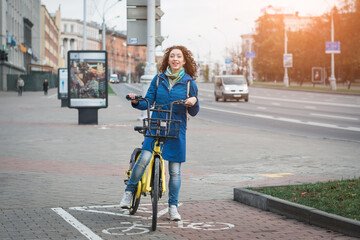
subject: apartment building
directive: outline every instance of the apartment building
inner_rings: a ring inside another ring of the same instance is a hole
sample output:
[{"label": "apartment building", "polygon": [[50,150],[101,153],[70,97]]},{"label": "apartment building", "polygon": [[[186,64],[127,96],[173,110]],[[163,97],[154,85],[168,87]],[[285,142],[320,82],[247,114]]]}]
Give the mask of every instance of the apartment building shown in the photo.
[{"label": "apartment building", "polygon": [[41,64],[49,67],[53,73],[57,73],[58,67],[63,67],[63,63],[61,60],[60,50],[61,52],[60,43],[60,38],[61,34],[60,30],[61,18],[60,10],[56,11],[56,13],[52,15],[48,12],[45,5],[41,5],[41,9],[41,57],[42,61]]},{"label": "apartment building", "polygon": [[[83,21],[78,20],[74,19],[61,19],[61,57],[64,62],[64,67],[67,67],[67,52],[70,50],[83,50]],[[101,50],[100,44],[101,42],[101,36],[99,33],[99,25],[93,22],[91,23],[87,23],[86,30],[87,41],[86,42],[86,50]]]},{"label": "apartment building", "polygon": [[19,0],[2,0],[0,3],[0,37],[1,35],[0,42],[1,50],[7,52],[8,60],[0,60],[0,90],[5,91],[8,89],[7,82],[7,74],[26,74],[30,64],[41,64],[41,46],[40,38],[41,34],[41,14],[40,12],[41,0],[29,0],[25,1]]}]

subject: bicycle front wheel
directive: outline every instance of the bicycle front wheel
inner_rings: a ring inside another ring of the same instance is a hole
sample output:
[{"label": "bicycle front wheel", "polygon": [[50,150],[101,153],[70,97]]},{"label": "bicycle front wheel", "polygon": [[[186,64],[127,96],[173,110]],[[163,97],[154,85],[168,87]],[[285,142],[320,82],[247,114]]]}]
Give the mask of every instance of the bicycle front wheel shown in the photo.
[{"label": "bicycle front wheel", "polygon": [[155,157],[154,162],[153,170],[152,187],[151,193],[152,205],[152,230],[155,231],[157,226],[157,221],[158,203],[160,187],[160,161],[159,157]]}]

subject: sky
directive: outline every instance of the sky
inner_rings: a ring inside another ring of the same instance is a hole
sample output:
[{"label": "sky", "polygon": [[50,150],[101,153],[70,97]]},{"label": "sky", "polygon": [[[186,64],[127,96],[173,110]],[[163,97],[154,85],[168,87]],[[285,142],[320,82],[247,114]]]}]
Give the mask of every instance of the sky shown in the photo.
[{"label": "sky", "polygon": [[[161,55],[162,51],[168,47],[174,45],[183,45],[189,48],[197,59],[206,62],[210,59],[214,62],[217,61],[223,62],[226,57],[225,52],[226,47],[229,49],[241,45],[241,35],[252,32],[255,27],[254,23],[257,18],[262,15],[261,9],[270,5],[277,8],[282,8],[284,12],[289,13],[299,12],[299,16],[318,16],[329,11],[334,4],[338,4],[339,0],[226,0],[161,0],[161,10],[165,13],[161,19],[161,34],[165,39],[161,47],[156,48],[157,55]],[[114,27],[118,30],[126,31],[126,0],[96,0],[86,0],[87,4],[87,21],[94,21],[101,24],[103,15],[107,26]],[[54,13],[60,6],[62,18],[83,19],[83,0],[40,0],[50,13]]]}]

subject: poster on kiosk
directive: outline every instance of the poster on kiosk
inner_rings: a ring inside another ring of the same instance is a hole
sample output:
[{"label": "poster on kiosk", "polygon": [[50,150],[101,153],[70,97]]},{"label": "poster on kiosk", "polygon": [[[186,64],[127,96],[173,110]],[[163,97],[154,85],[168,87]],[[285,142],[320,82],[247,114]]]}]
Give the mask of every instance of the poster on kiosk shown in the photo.
[{"label": "poster on kiosk", "polygon": [[68,51],[68,100],[69,108],[107,108],[108,104],[107,73],[107,51]]},{"label": "poster on kiosk", "polygon": [[59,79],[58,86],[58,99],[67,99],[68,97],[68,70],[65,68],[59,68],[58,71],[58,81]]}]

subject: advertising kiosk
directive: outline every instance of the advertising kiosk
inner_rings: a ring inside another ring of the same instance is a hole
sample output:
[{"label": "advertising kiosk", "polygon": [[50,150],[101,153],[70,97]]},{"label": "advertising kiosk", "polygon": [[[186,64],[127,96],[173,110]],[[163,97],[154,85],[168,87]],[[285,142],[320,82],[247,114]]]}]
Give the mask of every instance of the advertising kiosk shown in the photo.
[{"label": "advertising kiosk", "polygon": [[68,108],[77,108],[79,113],[78,122],[80,124],[98,124],[98,108],[107,108],[108,104],[108,93],[107,84],[108,80],[107,67],[107,51],[68,51]]}]

